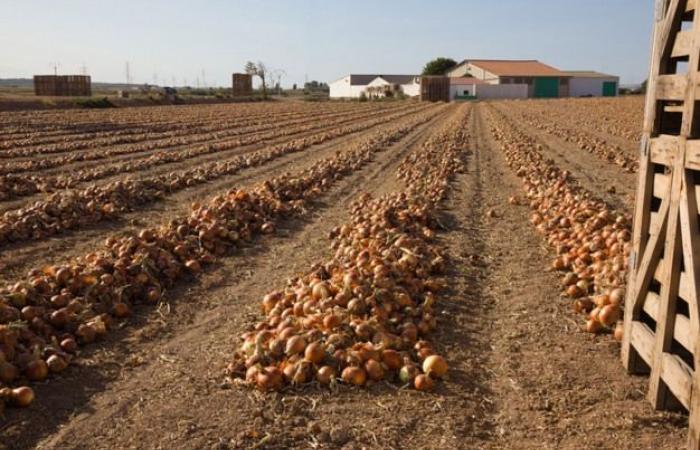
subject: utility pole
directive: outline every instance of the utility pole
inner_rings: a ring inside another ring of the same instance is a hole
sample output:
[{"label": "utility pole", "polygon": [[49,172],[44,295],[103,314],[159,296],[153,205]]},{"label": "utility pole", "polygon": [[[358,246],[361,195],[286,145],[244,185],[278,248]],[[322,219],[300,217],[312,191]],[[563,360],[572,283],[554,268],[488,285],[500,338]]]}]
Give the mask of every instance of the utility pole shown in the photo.
[{"label": "utility pole", "polygon": [[54,74],[54,76],[57,76],[58,71],[58,67],[60,67],[60,63],[56,62],[49,63],[51,64],[49,65],[53,68]]},{"label": "utility pole", "polygon": [[203,68],[201,72],[202,74],[202,84],[205,89],[207,85],[206,80],[206,76],[205,71]]},{"label": "utility pole", "polygon": [[88,73],[87,67],[86,66],[84,62],[83,63],[81,69],[82,76],[83,75],[87,75]]}]

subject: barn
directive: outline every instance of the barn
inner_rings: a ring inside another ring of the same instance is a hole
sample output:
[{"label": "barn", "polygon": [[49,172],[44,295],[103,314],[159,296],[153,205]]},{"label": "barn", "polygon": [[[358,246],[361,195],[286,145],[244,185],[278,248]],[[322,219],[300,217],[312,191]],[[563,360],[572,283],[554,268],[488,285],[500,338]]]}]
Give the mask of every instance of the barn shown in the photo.
[{"label": "barn", "polygon": [[472,77],[493,85],[526,85],[529,98],[552,98],[569,96],[569,75],[560,70],[536,60],[498,60],[475,59],[463,61],[446,73],[447,77]]},{"label": "barn", "polygon": [[388,92],[395,94],[400,91],[405,95],[411,97],[417,97],[420,93],[420,81],[418,75],[392,75],[370,74],[351,74],[329,83],[330,92],[329,94],[330,98],[345,99],[359,98],[363,93],[368,96],[379,97],[386,96]]},{"label": "barn", "polygon": [[598,97],[602,96],[607,97],[617,96],[619,85],[619,77],[594,71],[566,71],[566,74],[570,76],[569,89],[569,95],[572,97]]}]

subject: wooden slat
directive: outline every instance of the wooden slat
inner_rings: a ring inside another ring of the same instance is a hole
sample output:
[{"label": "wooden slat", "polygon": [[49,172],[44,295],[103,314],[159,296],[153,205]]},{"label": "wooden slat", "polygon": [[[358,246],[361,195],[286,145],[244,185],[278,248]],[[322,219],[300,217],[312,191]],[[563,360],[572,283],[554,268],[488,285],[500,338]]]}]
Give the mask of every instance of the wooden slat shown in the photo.
[{"label": "wooden slat", "polygon": [[661,360],[661,379],[673,394],[687,410],[690,406],[692,379],[692,369],[683,361],[674,354],[664,353]]},{"label": "wooden slat", "polygon": [[680,31],[676,36],[671,56],[675,58],[682,57],[686,57],[690,55],[691,48],[692,44],[692,30]]},{"label": "wooden slat", "polygon": [[637,352],[646,363],[650,365],[654,343],[654,336],[651,330],[643,322],[633,321],[631,327],[631,337],[630,342]]},{"label": "wooden slat", "polygon": [[664,111],[666,112],[675,113],[682,113],[685,106],[681,105],[665,105],[664,107]]},{"label": "wooden slat", "polygon": [[679,296],[688,301],[690,300],[691,296],[691,291],[692,287],[690,278],[686,272],[682,272],[680,277],[679,284]]},{"label": "wooden slat", "polygon": [[[675,319],[673,335],[674,339],[679,343],[687,350],[692,353],[694,352],[690,320],[687,317],[680,314],[676,314]],[[647,314],[656,321],[658,317],[658,310],[660,302],[659,296],[653,292],[649,292],[645,300],[643,310]]]},{"label": "wooden slat", "polygon": [[653,183],[653,193],[654,197],[661,198],[665,198],[668,196],[671,183],[670,180],[670,175],[659,173],[655,173]]},{"label": "wooden slat", "polygon": [[662,164],[668,167],[672,165],[674,156],[677,152],[678,144],[677,140],[674,136],[666,135],[661,135],[650,140],[650,145],[651,161],[656,164]]},{"label": "wooden slat", "polygon": [[657,80],[656,99],[659,100],[671,100],[680,101],[685,98],[685,94],[687,82],[687,77],[683,75],[659,75]]},{"label": "wooden slat", "polygon": [[688,140],[686,144],[686,158],[685,167],[689,169],[696,170],[700,170],[700,140]]}]

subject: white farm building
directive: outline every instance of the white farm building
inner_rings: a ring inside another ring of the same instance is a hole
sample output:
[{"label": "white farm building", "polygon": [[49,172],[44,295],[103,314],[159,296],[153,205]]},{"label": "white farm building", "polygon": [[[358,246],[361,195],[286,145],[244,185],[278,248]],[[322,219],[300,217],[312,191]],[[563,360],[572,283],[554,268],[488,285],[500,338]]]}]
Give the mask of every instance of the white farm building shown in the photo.
[{"label": "white farm building", "polygon": [[569,89],[569,95],[572,97],[587,97],[610,96],[616,96],[619,85],[619,77],[593,71],[565,71],[566,74],[570,76]]},{"label": "white farm building", "polygon": [[400,93],[409,97],[416,97],[420,95],[420,77],[416,75],[391,75],[369,74],[351,74],[329,83],[330,93],[330,98],[334,98],[338,99],[345,98],[351,99],[360,97],[363,93],[368,97],[382,97],[390,95],[396,95]]}]

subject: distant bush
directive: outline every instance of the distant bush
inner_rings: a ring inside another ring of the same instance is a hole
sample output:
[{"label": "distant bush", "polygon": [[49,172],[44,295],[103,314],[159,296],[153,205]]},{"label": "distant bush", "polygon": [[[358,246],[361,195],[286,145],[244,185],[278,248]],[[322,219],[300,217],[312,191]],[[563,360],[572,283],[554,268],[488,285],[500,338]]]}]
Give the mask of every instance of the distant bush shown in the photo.
[{"label": "distant bush", "polygon": [[368,98],[365,92],[361,92],[359,98],[358,97],[359,102],[367,102],[368,100]]}]

